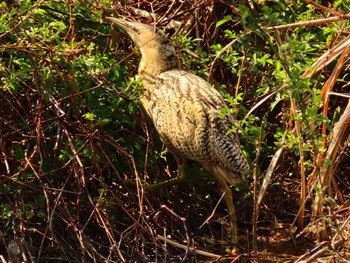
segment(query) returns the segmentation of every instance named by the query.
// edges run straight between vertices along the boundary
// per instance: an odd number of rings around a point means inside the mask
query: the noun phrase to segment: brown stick
[[[278,30],[291,29],[304,26],[311,26],[325,24],[336,22],[342,20],[350,20],[350,14],[344,14],[342,15],[325,18],[318,19],[302,22],[298,22],[285,25],[273,26],[265,28],[268,30]]]

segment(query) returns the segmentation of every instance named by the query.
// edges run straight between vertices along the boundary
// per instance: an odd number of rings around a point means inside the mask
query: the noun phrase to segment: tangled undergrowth
[[[334,1],[327,7],[320,1],[241,1],[231,4],[226,1],[66,1],[1,1],[0,46],[0,262],[115,262],[126,261],[147,262],[206,261],[273,262],[281,259],[300,262],[330,261],[341,262],[349,259],[349,249],[350,117],[348,62],[349,50],[349,1]],[[230,108],[222,111],[235,117],[242,148],[252,166],[246,184],[234,186],[240,236],[239,250],[235,254],[230,250],[228,217],[216,181],[193,162],[187,168],[188,179],[186,183],[162,189],[157,193],[147,192],[143,186],[168,179],[176,174],[176,166],[172,156],[167,153],[152,125],[148,122],[138,104],[141,84],[136,76],[139,54],[126,34],[115,30],[104,20],[104,16],[116,16],[158,25],[172,39],[176,46],[183,68],[209,80],[224,96]]]

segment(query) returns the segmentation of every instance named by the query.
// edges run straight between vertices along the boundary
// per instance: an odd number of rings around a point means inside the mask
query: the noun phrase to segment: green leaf
[[[227,15],[229,16],[226,16],[221,20],[216,23],[216,28],[220,27],[220,26],[229,21],[232,20],[232,16],[231,15]]]

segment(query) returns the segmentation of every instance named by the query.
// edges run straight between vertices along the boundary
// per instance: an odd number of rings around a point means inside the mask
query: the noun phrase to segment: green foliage
[[[124,58],[122,54],[106,52],[110,27],[99,23],[100,17],[90,12],[92,7],[87,1],[80,1],[78,5],[70,5],[64,2],[41,1],[33,5],[32,1],[19,1],[8,7],[3,1],[0,7],[1,33],[0,54],[0,105],[1,119],[0,132],[2,152],[1,156],[0,173],[6,180],[0,186],[1,196],[0,200],[1,206],[0,222],[2,226],[1,232],[11,237],[23,230],[23,224],[28,224],[28,230],[33,224],[42,234],[50,224],[50,236],[57,241],[61,239],[58,234],[59,229],[70,229],[66,239],[75,238],[73,233],[85,224],[79,221],[79,213],[91,213],[96,203],[100,202],[102,213],[113,209],[113,202],[106,181],[117,186],[122,184],[115,173],[111,173],[113,166],[117,173],[124,174],[128,177],[134,177],[134,169],[128,161],[130,152],[137,161],[139,170],[143,168],[144,152],[144,139],[139,135],[141,128],[135,124],[135,115],[139,115],[138,100],[140,82],[124,76],[129,69],[127,65],[120,63]],[[40,246],[40,238],[34,235],[36,246]],[[58,246],[52,256],[60,254]],[[0,251],[6,251],[5,245],[0,245]],[[78,226],[71,229],[69,224]],[[94,12],[101,13],[100,9]]]
[[[301,139],[305,143],[305,151],[309,148],[308,142],[312,143],[310,147],[314,150],[319,148],[323,138],[319,131],[322,124],[330,122],[320,111],[322,104],[319,89],[321,83],[316,80],[301,78],[302,73],[307,70],[317,56],[316,51],[320,50],[320,43],[329,43],[329,39],[337,32],[332,25],[323,28],[323,31],[316,30],[312,31],[303,31],[298,29],[291,32],[279,32],[284,41],[276,48],[268,37],[263,35],[260,28],[249,28],[254,30],[247,34],[242,34],[235,31],[235,37],[238,41],[227,49],[220,57],[226,68],[231,68],[231,73],[237,75],[244,75],[243,79],[250,75],[253,77],[254,83],[243,83],[241,88],[246,93],[237,93],[237,99],[241,99],[242,94],[251,94],[255,97],[260,97],[279,86],[287,85],[287,87],[277,92],[269,108],[274,114],[281,109],[281,104],[289,105],[290,98],[296,99],[296,104],[300,107],[295,116],[284,114],[286,122],[289,118],[302,123],[303,138],[297,138],[293,131],[275,132],[274,137],[279,140],[276,145],[285,147],[296,153],[298,152],[298,144]],[[263,6],[260,11],[265,15],[257,17],[260,21],[254,21],[255,25],[262,22],[266,25],[274,25],[289,22],[286,17],[293,18],[296,13],[292,6],[284,7],[282,1],[269,6]],[[255,45],[251,44],[251,37],[254,33],[263,38],[267,39],[266,43],[272,43],[263,50],[257,50]],[[260,121],[260,118],[251,118],[250,121],[245,120],[246,129],[245,136],[255,129],[256,123]],[[253,16],[247,8],[242,6],[239,20],[250,20]],[[298,14],[297,18],[301,20],[310,19],[314,14],[312,9],[305,9],[305,11]],[[219,52],[224,48],[220,44],[212,45],[212,51]],[[233,34],[226,29],[224,37],[232,38]],[[227,23],[228,17],[216,23],[220,25]],[[238,104],[230,99],[230,105]],[[269,151],[274,149],[268,146]],[[257,117],[261,115],[256,111]],[[240,67],[242,60],[244,65]],[[254,135],[260,133],[256,131]],[[267,53],[268,49],[272,52]]]

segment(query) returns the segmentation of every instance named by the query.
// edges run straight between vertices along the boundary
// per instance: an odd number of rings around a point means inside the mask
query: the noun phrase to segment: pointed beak
[[[129,33],[135,31],[134,29],[133,31],[133,27],[131,23],[126,21],[125,20],[112,17],[106,17],[106,19],[110,21],[114,24],[115,24]]]

